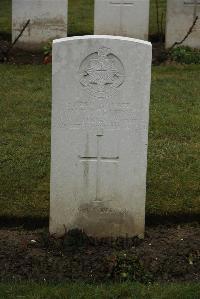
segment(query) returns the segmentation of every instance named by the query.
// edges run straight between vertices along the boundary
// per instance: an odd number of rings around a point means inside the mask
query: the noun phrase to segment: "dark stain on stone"
[[[106,206],[106,203],[101,202],[93,202],[81,205],[79,209],[79,214],[74,222],[73,227],[77,227],[84,230],[88,236],[106,237],[109,236],[111,237],[124,236],[132,236],[137,235],[137,228],[134,222],[133,216],[129,212],[125,210],[124,211],[111,208]]]

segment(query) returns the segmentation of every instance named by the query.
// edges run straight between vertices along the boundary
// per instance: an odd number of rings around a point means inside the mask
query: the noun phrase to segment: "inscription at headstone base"
[[[193,48],[200,48],[200,0],[168,0],[167,5],[167,9],[166,32],[166,48],[168,48],[176,42],[181,42],[190,30],[192,31],[182,44],[182,45],[189,46]]]
[[[26,23],[29,19],[30,22],[21,36],[16,45],[16,46],[20,48],[31,49],[36,49],[40,48],[45,45],[50,41],[56,38],[67,37],[67,22],[68,0],[12,0],[12,40],[14,41],[19,34]]]
[[[149,13],[149,0],[95,0],[94,34],[108,34],[113,35],[126,36],[146,40],[148,40]]]
[[[144,235],[145,201],[148,129],[151,65],[151,43],[128,38],[105,36],[87,36],[55,40],[53,44],[53,96],[52,119],[51,187],[50,232],[56,235],[62,235],[67,230],[78,228],[84,230],[87,234],[95,237],[138,236]]]

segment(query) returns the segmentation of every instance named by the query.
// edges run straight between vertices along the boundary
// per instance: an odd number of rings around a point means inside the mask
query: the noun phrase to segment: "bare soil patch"
[[[32,51],[27,51],[19,49],[14,47],[13,49],[9,50],[11,44],[8,41],[0,40],[0,63],[4,63],[21,65],[26,64],[43,64],[45,60],[45,56],[43,52],[42,51],[38,52]]]
[[[163,225],[151,227],[147,227],[144,241],[137,238],[128,239],[118,238],[117,240],[107,239],[100,239],[98,240],[90,238],[82,232],[75,230],[70,232],[61,239],[56,239],[49,236],[47,231],[41,230],[29,231],[18,228],[8,229],[0,229],[0,281],[15,280],[30,280],[39,282],[44,281],[50,282],[73,281],[81,280],[88,282],[95,282],[130,280],[136,280],[142,282],[156,281],[160,282],[191,281],[196,282],[200,280],[200,226],[196,223],[181,225]]]
[[[51,63],[51,55],[46,55],[45,57],[44,51],[37,52],[33,51],[27,51],[15,48],[15,46],[9,53],[9,55],[6,54],[10,46],[10,44],[8,41],[0,40],[0,63],[4,63],[21,65],[26,64],[46,64]],[[163,44],[159,42],[154,42],[152,43],[153,47],[153,61],[152,59],[153,64],[159,65],[161,63],[166,59],[164,44]]]

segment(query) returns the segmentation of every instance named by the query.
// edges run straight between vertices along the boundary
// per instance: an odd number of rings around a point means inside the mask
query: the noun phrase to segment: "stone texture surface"
[[[181,41],[185,36],[192,25],[197,15],[199,17],[194,28],[192,33],[189,36],[184,42],[183,45],[185,45],[196,48],[200,48],[200,0],[168,0],[167,5],[167,9],[166,32],[166,48],[168,48],[176,42]]]
[[[104,34],[125,36],[144,40],[148,40],[149,18],[149,0],[95,0],[94,34]]]
[[[53,91],[52,124],[51,175],[50,234],[62,235],[67,230],[74,228],[82,229],[89,235],[96,237],[143,235],[144,231],[147,154],[149,108],[151,67],[151,43],[124,37],[102,36],[87,36],[55,40],[53,44]]]
[[[12,0],[12,40],[14,40],[19,34],[25,23],[30,19],[30,23],[17,43],[16,46],[20,48],[36,49],[47,43],[48,41],[53,39],[67,36],[67,20],[68,0]]]

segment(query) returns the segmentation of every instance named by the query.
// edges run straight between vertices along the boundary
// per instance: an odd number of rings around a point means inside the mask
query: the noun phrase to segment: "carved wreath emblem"
[[[85,58],[81,64],[79,72],[81,77],[80,82],[81,84],[89,93],[98,98],[106,98],[114,94],[121,85],[123,84],[125,75],[124,68],[122,63],[118,57],[111,53],[110,49],[105,47],[101,47],[97,52],[91,54]]]

